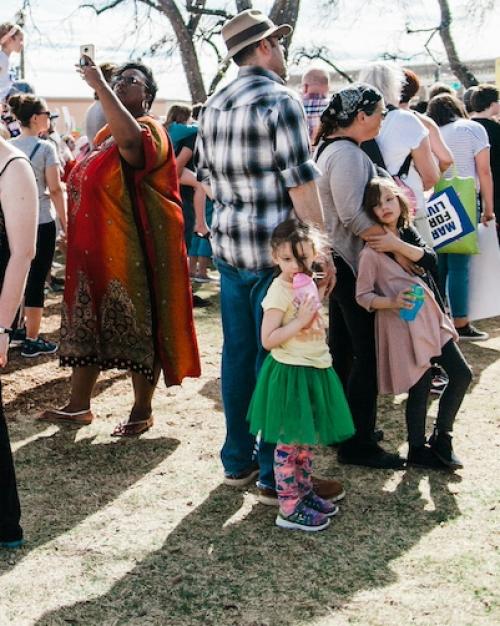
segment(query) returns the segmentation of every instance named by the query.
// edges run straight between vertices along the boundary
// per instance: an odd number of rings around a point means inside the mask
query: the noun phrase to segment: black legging
[[[438,413],[436,424],[438,431],[452,432],[454,421],[468,387],[472,379],[472,372],[463,355],[455,342],[451,340],[443,346],[441,355],[432,360],[441,366],[447,374],[449,381],[439,401]],[[432,372],[430,367],[416,384],[409,391],[406,408],[406,418],[408,433],[408,439],[410,446],[421,446],[425,444],[427,404],[432,380]]]
[[[43,308],[44,304],[44,288],[47,275],[51,267],[55,249],[56,235],[56,227],[55,222],[49,222],[38,226],[36,246],[36,254],[31,264],[25,291],[25,307]]]
[[[0,385],[0,541],[15,541],[21,539],[23,535],[22,529],[19,522],[21,514],[20,505],[17,490],[15,474],[7,427],[4,415],[1,394],[1,382]]]
[[[349,266],[339,257],[334,257],[337,273],[337,282],[329,302],[329,318],[330,322],[329,345],[333,360],[333,365],[343,385],[356,429],[355,439],[360,443],[370,443],[376,425],[377,401],[377,380],[374,323],[374,315],[358,305],[355,299],[356,278]]]

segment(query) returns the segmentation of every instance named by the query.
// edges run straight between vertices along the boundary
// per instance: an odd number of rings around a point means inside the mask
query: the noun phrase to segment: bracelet
[[[11,330],[13,329],[6,327],[4,327],[0,326],[0,334],[7,334],[13,331]]]

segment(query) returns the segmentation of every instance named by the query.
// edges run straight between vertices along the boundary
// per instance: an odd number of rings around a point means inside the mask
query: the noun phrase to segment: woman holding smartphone
[[[108,123],[95,137],[95,149],[71,171],[68,181],[69,212],[68,233],[68,250],[60,348],[61,364],[73,368],[70,400],[63,408],[45,411],[39,419],[85,425],[95,418],[90,408],[91,395],[100,370],[111,368],[128,369],[132,374],[134,402],[127,419],[121,421],[113,431],[113,436],[135,436],[151,428],[153,421],[151,401],[161,371],[167,385],[179,384],[185,376],[200,376],[200,367],[192,314],[192,303],[183,233],[183,223],[174,153],[164,128],[148,114],[158,88],[151,71],[141,63],[131,62],[116,69],[110,86],[90,57],[84,57],[80,71],[83,79],[97,93]]]

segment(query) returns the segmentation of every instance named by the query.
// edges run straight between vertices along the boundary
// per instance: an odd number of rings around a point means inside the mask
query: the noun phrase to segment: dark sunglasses
[[[145,88],[146,84],[145,83],[140,81],[136,78],[132,76],[126,76],[121,75],[114,77],[111,82],[112,86],[113,86],[120,83],[125,83],[125,84],[130,86],[131,85],[144,86]]]

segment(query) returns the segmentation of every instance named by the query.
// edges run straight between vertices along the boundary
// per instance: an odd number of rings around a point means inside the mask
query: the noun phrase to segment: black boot
[[[409,466],[432,469],[446,469],[447,467],[433,452],[430,447],[426,445],[420,446],[409,446],[407,461],[407,465]]]
[[[452,445],[452,436],[446,432],[442,432],[435,430],[429,439],[429,443],[431,450],[436,457],[451,469],[459,469],[463,468],[463,464],[454,453]]]

